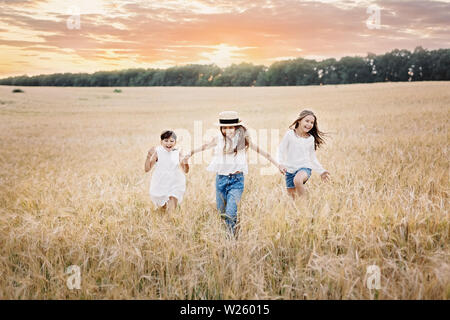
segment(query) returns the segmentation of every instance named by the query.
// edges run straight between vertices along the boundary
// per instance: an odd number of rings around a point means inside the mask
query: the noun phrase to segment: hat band
[[[235,118],[237,119],[219,119],[219,123],[222,124],[232,124],[237,123],[239,122],[239,118]]]

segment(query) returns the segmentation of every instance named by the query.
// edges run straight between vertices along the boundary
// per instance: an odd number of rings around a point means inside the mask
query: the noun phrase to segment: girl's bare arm
[[[146,172],[150,171],[158,159],[156,149],[155,151],[153,147],[148,153],[147,156],[145,164],[145,169],[144,167],[145,172]]]
[[[250,142],[249,144],[250,148],[254,150],[258,153],[260,154],[273,164],[278,168],[279,168],[280,172],[284,174],[286,170],[286,169],[279,164],[278,163],[278,162],[273,159],[270,154],[259,148],[260,147]]]
[[[187,159],[187,158],[182,156],[180,152],[179,157],[180,161],[180,165],[183,171],[187,174],[189,171],[189,165]]]
[[[192,150],[187,156],[191,156],[195,154],[196,153],[201,152],[205,150],[209,149],[216,146],[217,144],[217,137],[215,137],[209,142],[196,149]]]

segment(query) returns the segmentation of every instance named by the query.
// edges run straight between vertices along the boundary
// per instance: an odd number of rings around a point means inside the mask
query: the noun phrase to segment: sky
[[[160,0],[0,0],[0,78],[25,74],[30,75],[70,72],[89,72],[135,68],[163,68],[191,64],[215,64],[221,67],[243,62],[269,66],[275,62],[299,57],[319,60],[347,56],[365,56],[368,52],[381,54],[397,48],[412,50],[418,46],[428,49],[450,48],[450,0],[359,0],[316,0]]]

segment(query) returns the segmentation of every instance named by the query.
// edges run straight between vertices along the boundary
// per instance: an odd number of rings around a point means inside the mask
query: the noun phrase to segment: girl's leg
[[[225,213],[226,215],[226,222],[233,234],[235,234],[237,221],[237,209],[239,203],[241,199],[244,188],[244,179],[243,174],[234,178],[232,182],[231,188],[228,192],[227,196]]]
[[[227,177],[216,175],[216,202],[218,211],[222,214],[226,213],[225,212],[227,194],[226,189],[227,182],[226,179]]]
[[[177,203],[177,198],[170,196],[168,201],[167,204],[167,211],[170,212],[174,211],[176,209]]]
[[[304,194],[306,190],[304,186],[304,182],[308,179],[308,175],[304,170],[300,170],[294,177],[295,193],[300,196]]]
[[[288,195],[291,196],[292,199],[295,199],[296,192],[294,182],[293,182],[295,175],[295,173],[292,173],[286,172],[285,178],[286,182],[286,186]]]
[[[236,227],[237,219],[237,207],[240,201],[243,190],[244,189],[231,189],[228,193],[227,197],[226,206],[226,220],[227,224],[232,232],[234,233]]]
[[[288,194],[293,198],[291,199],[295,199],[296,191],[296,189],[294,188],[287,188],[287,189]]]

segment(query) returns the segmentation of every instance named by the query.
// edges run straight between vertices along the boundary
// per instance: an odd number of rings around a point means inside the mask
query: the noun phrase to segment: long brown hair
[[[309,115],[312,115],[314,118],[314,124],[310,131],[308,133],[312,135],[314,138],[315,150],[320,147],[321,144],[325,143],[324,138],[327,134],[328,133],[322,132],[320,131],[318,127],[317,118],[313,112],[309,110],[303,110],[298,117],[289,127],[290,129],[294,129],[298,128],[299,124],[300,121],[304,118]]]
[[[245,149],[246,151],[249,147],[249,141],[250,137],[247,130],[244,126],[240,125],[236,126],[234,126],[235,128],[235,134],[240,134],[239,139],[236,146],[233,150],[235,156],[237,154],[238,150]],[[223,131],[222,126],[219,128],[224,139],[224,146],[223,151],[224,153],[228,153],[227,147],[227,143],[232,145],[232,141],[228,141],[226,140],[230,140]]]

